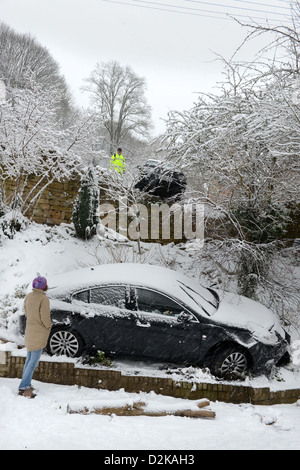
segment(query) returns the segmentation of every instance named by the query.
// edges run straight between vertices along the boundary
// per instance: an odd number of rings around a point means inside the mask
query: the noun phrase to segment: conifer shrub
[[[78,194],[74,204],[72,218],[76,234],[79,238],[87,240],[93,237],[96,233],[97,224],[99,223],[98,206],[99,208],[99,190],[96,176],[92,167],[89,167],[85,175],[83,176]]]

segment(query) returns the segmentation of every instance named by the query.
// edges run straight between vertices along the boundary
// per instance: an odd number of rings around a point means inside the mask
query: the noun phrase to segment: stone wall
[[[80,187],[80,175],[76,174],[70,180],[55,181],[48,185],[39,198],[36,203],[31,206],[26,210],[29,203],[39,190],[39,178],[34,175],[30,175],[22,178],[17,182],[11,179],[6,179],[1,189],[8,204],[12,204],[17,184],[19,187],[19,193],[24,188],[22,195],[24,201],[31,191],[32,192],[25,208],[22,212],[25,216],[40,224],[55,225],[59,225],[62,223],[70,223],[72,219],[73,206]],[[177,238],[174,235],[174,216],[172,213],[165,221],[162,214],[160,214],[159,225],[159,234],[156,238],[152,236],[151,227],[151,212],[148,205],[148,228],[146,237],[141,237],[142,241],[148,241],[164,243],[168,243],[171,241],[178,243],[187,240],[184,236]],[[292,220],[288,226],[285,238],[292,239],[300,237],[300,208],[298,207],[292,214]],[[213,222],[206,224],[205,233],[205,237],[210,237],[217,238],[225,236],[223,224],[213,220]],[[106,189],[102,187],[100,193],[101,204],[109,203],[115,206],[117,218],[117,222],[116,227],[118,232],[118,202],[107,198]],[[170,227],[170,236],[164,237],[164,226]],[[195,229],[195,225],[193,221],[193,232]],[[128,224],[130,224],[130,219],[127,220]]]
[[[123,375],[119,370],[76,367],[73,362],[64,362],[46,361],[42,359],[35,371],[33,378],[42,382],[66,385],[75,385],[98,389],[115,390],[123,389],[129,393],[148,392],[153,391],[158,394],[188,399],[197,399],[206,398],[212,401],[220,401],[232,403],[249,403],[263,405],[294,403],[300,398],[300,389],[272,391],[267,387],[261,388],[256,388],[240,385],[234,385],[218,383],[195,383],[183,381],[176,381],[171,378]],[[0,377],[21,378],[25,359],[24,357],[12,355],[11,352],[0,351]]]
[[[71,224],[74,203],[77,196],[81,181],[79,175],[75,176],[71,180],[55,181],[48,185],[38,198],[34,204],[27,206],[40,189],[38,176],[33,175],[28,175],[17,181],[10,179],[5,180],[2,191],[5,196],[7,203],[11,205],[15,197],[16,187],[18,187],[18,193],[22,193],[22,198],[24,202],[28,196],[28,199],[22,212],[25,216],[37,223],[51,226],[63,223]],[[159,204],[152,204],[148,202],[146,219],[142,218],[145,222],[146,230],[141,229],[141,240],[144,241],[158,242],[163,244],[172,241],[178,242],[187,241],[184,235],[175,237],[174,233],[175,221],[174,215],[171,211],[167,216],[160,212]],[[124,234],[119,226],[119,202],[117,197],[113,201],[107,194],[107,189],[102,183],[100,190],[100,202],[102,206],[101,220],[111,228],[116,231]],[[129,239],[136,240],[137,237],[135,224],[130,236],[130,225],[132,221],[132,217],[128,216],[126,219],[128,231],[126,235]],[[109,212],[104,213],[106,204]],[[193,230],[195,230],[195,225],[193,222]],[[121,226],[124,227],[123,220]],[[113,205],[114,211],[111,210]],[[111,214],[110,218],[107,213]]]
[[[59,225],[62,223],[70,223],[71,221],[74,202],[77,196],[80,185],[80,177],[78,176],[69,180],[55,181],[47,186],[35,204],[28,207],[29,202],[38,192],[40,188],[39,184],[39,178],[34,175],[29,175],[25,180],[21,178],[18,183],[20,188],[24,188],[22,196],[24,202],[31,191],[32,193],[23,213],[26,217],[30,218],[37,223],[51,225]],[[3,189],[7,202],[11,203],[13,200],[17,182],[11,179],[7,179]]]

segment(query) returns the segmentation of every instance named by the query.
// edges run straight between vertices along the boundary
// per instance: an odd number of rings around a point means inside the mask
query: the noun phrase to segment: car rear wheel
[[[237,345],[238,346],[231,345],[220,350],[214,355],[213,362],[210,368],[212,373],[217,376],[223,378],[227,379],[231,379],[243,378],[249,370],[249,360],[245,351]]]
[[[50,334],[47,346],[47,351],[52,355],[66,355],[70,357],[76,357],[81,356],[84,348],[84,344],[82,339],[76,331],[66,327],[60,327],[51,332]]]

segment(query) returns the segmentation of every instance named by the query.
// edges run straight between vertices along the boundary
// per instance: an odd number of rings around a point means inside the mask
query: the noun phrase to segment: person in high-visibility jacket
[[[118,173],[122,174],[125,170],[126,168],[124,155],[123,157],[122,153],[122,149],[120,148],[118,148],[116,154],[112,155],[110,162],[109,170],[114,168]]]

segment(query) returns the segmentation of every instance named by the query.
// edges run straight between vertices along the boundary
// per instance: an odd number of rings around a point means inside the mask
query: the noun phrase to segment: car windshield
[[[153,167],[157,166],[161,164],[161,162],[157,160],[148,160],[145,164],[145,166]]]
[[[180,287],[186,294],[189,298],[193,300],[196,305],[201,308],[206,315],[211,316],[217,311],[219,304],[219,299],[217,293],[211,289],[204,288],[195,290],[193,287],[186,284],[181,281],[178,281]]]
[[[167,170],[174,169],[174,166],[172,162],[165,162],[162,164],[162,168]]]

